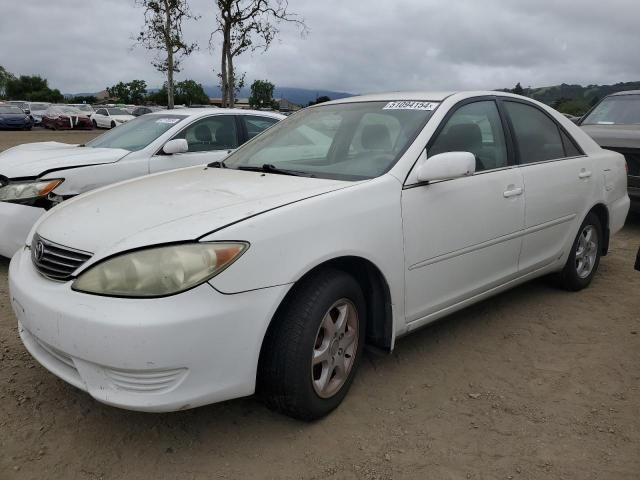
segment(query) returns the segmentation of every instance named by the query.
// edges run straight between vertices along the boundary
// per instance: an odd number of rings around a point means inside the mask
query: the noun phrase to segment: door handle
[[[503,194],[504,198],[509,198],[521,195],[523,193],[523,189],[520,187],[516,187],[510,186]]]
[[[584,179],[588,178],[592,176],[592,172],[585,169],[582,169],[578,175],[580,179]]]

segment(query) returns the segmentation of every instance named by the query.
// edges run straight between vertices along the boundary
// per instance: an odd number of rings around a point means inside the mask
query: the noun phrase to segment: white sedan
[[[217,109],[191,109],[158,112],[140,117],[83,145],[73,145],[56,142],[23,144],[0,153],[0,256],[10,257],[24,244],[29,231],[37,219],[48,210],[62,201],[96,188],[127,179],[161,171],[203,164],[222,159],[243,142],[285,117],[274,113],[243,110]]]
[[[589,286],[612,237],[623,225],[629,208],[624,158],[601,148],[574,124],[549,107],[525,98],[500,92],[383,94],[339,100],[304,109],[243,146],[222,162],[147,177],[89,193],[61,205],[39,221],[30,234],[29,244],[13,257],[9,272],[11,299],[24,345],[45,368],[102,402],[124,408],[147,411],[181,410],[259,392],[270,407],[300,419],[316,419],[336,408],[348,392],[366,343],[390,351],[399,337],[459,309],[539,276],[555,273],[564,289],[578,290]]]
[[[98,109],[90,116],[95,128],[105,128],[110,129],[134,119],[135,117],[126,110],[122,108],[112,107],[103,107]]]

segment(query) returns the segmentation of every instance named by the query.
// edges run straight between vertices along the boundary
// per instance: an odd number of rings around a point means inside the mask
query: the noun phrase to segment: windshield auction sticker
[[[431,102],[411,101],[394,101],[386,104],[383,108],[383,110],[416,110],[431,111],[435,109],[438,105],[438,103]]]
[[[156,119],[156,123],[163,124],[173,124],[177,123],[180,119],[174,118],[161,118],[157,120]]]

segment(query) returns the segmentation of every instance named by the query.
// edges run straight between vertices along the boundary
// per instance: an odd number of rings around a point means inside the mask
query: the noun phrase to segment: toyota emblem
[[[34,254],[35,258],[38,262],[41,261],[44,255],[45,247],[42,241],[38,241],[36,244]]]

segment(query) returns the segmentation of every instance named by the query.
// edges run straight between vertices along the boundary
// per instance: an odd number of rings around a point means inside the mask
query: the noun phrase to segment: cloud
[[[524,85],[540,86],[564,82],[585,84],[640,80],[640,63],[636,61],[640,40],[637,30],[638,0],[535,0],[459,0],[446,3],[438,0],[400,0],[393,2],[378,0],[290,0],[290,9],[304,17],[311,33],[303,39],[293,25],[282,25],[280,37],[267,53],[246,54],[236,61],[237,68],[247,73],[247,80],[268,79],[277,85],[360,92],[403,90],[491,89],[511,86],[520,81]],[[40,74],[48,78],[51,86],[66,92],[90,92],[100,90],[119,81],[142,78],[151,86],[160,86],[164,77],[151,66],[152,54],[139,47],[133,48],[135,35],[143,25],[143,12],[130,0],[31,0],[27,2],[4,2],[0,17],[0,43],[4,46],[0,64],[16,74]],[[200,50],[184,61],[178,79],[191,78],[208,85],[216,84],[220,50],[216,43],[209,49],[209,37],[215,26],[214,0],[190,0],[191,10],[202,19],[185,24],[186,39],[200,43]]]

